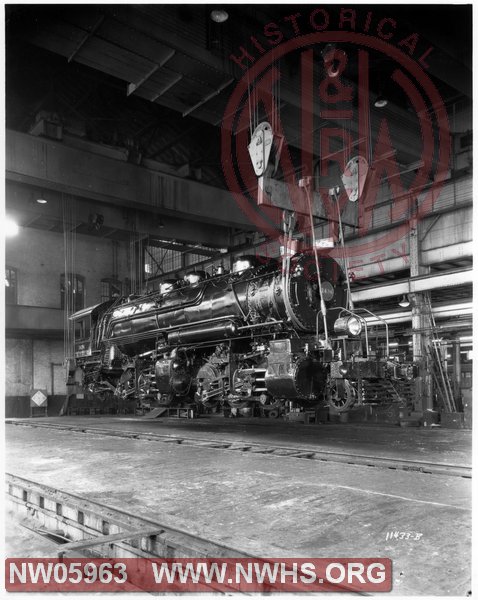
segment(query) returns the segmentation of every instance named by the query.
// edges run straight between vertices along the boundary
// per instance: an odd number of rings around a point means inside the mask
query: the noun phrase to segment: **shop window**
[[[165,273],[175,272],[182,268],[182,260],[183,252],[167,248],[146,246],[145,251],[144,274],[149,279]],[[174,242],[170,242],[171,246],[175,244]]]
[[[6,304],[17,304],[17,273],[16,269],[10,267],[6,267],[5,282],[5,300]]]
[[[83,276],[68,274],[66,277],[63,273],[60,278],[61,308],[64,309],[68,306],[69,312],[75,312],[84,308],[85,304],[85,280]]]

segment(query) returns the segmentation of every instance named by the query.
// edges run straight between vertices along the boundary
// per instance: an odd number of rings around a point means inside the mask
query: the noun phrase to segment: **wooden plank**
[[[150,71],[156,64],[150,60],[97,37],[92,37],[89,41],[88,45],[83,48],[78,57],[84,57],[92,60],[96,60],[106,68],[110,66],[115,66],[132,72],[133,77],[128,78],[131,81]]]
[[[135,90],[136,94],[145,98],[151,101],[153,101],[164,94],[184,77],[180,74],[164,69],[157,70],[151,78],[144,82],[140,89]]]
[[[77,54],[95,32],[104,20],[105,16],[100,14],[96,19],[94,23],[88,28],[83,37],[77,45],[75,49],[68,58],[68,62],[71,62]]]
[[[58,54],[67,58],[74,49],[78,42],[74,39],[68,39],[52,32],[49,31],[31,35],[33,36],[28,39],[25,35],[25,40],[33,44],[50,51]],[[78,31],[79,36],[82,31]]]
[[[122,532],[115,534],[101,536],[64,544],[58,552],[58,557],[61,558],[68,552],[76,551],[96,546],[118,542],[156,535],[162,534],[165,530],[156,528],[148,528],[134,531]]]

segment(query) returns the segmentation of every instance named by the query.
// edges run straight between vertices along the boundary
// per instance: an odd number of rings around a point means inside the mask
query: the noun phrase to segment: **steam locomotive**
[[[277,416],[286,405],[309,408],[328,403],[341,412],[361,400],[361,383],[364,378],[399,379],[409,376],[409,366],[396,363],[388,358],[388,337],[373,349],[365,318],[358,313],[345,308],[344,272],[338,262],[329,256],[320,256],[320,265],[304,252],[288,258],[287,266],[274,260],[248,256],[237,259],[231,272],[209,277],[203,272],[190,272],[183,281],[167,280],[161,284],[160,290],[143,295],[121,298],[79,311],[71,317],[74,327],[74,357],[72,369],[81,374],[82,386],[95,395],[113,394],[120,398],[134,398],[138,404],[150,406],[193,406],[200,411],[256,409],[262,414]]]

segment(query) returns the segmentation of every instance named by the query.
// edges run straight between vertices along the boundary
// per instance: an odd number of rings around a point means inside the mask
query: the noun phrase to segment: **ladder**
[[[408,404],[407,399],[393,384],[389,379],[362,379],[362,395],[363,403],[368,404],[370,403],[383,404],[397,403],[400,408],[405,408]]]
[[[436,324],[433,314],[430,295],[428,291],[425,295],[425,299],[427,307],[432,335],[431,343],[426,349],[427,357],[429,362],[430,368],[438,399],[443,408],[448,412],[457,412],[457,407],[454,396],[451,383],[441,355],[440,344],[440,340],[437,333]]]

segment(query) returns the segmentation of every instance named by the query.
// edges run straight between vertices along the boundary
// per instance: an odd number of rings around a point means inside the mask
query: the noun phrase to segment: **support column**
[[[461,345],[459,339],[453,343],[453,359],[454,373],[455,391],[455,398],[461,398]]]
[[[425,294],[421,293],[410,294],[412,309],[412,330],[413,360],[419,364],[419,374],[415,383],[414,411],[423,413],[428,409],[433,408],[433,399],[431,375],[427,368],[426,347],[430,344],[431,324],[431,317]],[[409,237],[410,259],[410,276],[414,277],[429,274],[429,267],[422,266],[420,260],[420,234],[418,220],[412,219]]]

